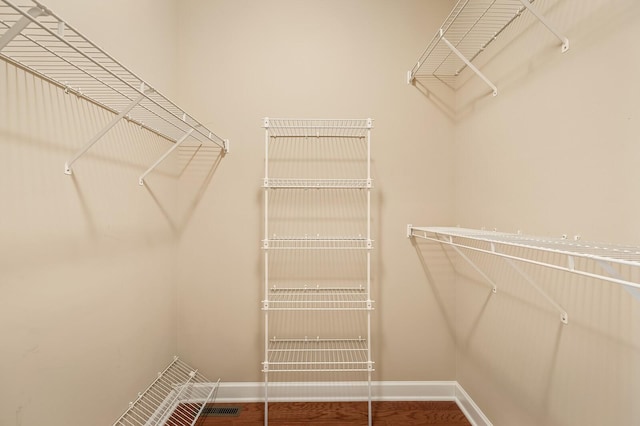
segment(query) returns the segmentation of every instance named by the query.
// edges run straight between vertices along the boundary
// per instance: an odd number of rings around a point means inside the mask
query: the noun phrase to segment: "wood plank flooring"
[[[367,402],[301,402],[297,403],[269,403],[269,426],[291,426],[314,425],[339,426],[367,426]],[[399,402],[372,402],[373,426],[393,426],[416,425],[443,426],[471,426],[455,402],[409,401]],[[219,407],[230,406],[243,407],[238,417],[201,417],[195,426],[262,426],[264,422],[264,403],[240,403],[238,404],[212,404]]]

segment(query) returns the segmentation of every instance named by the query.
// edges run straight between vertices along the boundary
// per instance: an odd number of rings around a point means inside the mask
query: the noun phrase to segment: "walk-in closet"
[[[414,424],[522,426],[640,425],[640,232],[640,197],[633,195],[640,178],[640,2],[631,0],[123,0],[0,0],[0,379],[0,425],[212,426],[217,425],[369,425]]]

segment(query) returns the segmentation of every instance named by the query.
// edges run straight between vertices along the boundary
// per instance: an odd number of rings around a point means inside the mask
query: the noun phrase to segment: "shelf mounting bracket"
[[[27,27],[32,20],[40,16],[48,14],[47,11],[38,7],[31,7],[27,12],[28,16],[24,16],[19,20],[0,37],[0,51],[12,40]],[[33,19],[28,18],[29,15]]]
[[[567,37],[557,31],[535,7],[533,6],[529,0],[520,0],[524,7],[539,20],[542,24],[546,26],[548,30],[562,42],[561,50],[563,54],[565,52],[569,49],[569,41]]]
[[[498,91],[496,86],[469,60],[444,36],[444,30],[440,28],[440,38],[449,48],[453,53],[457,56],[479,77],[493,90],[492,95],[497,97]]]
[[[552,305],[560,312],[560,319],[563,324],[568,324],[568,314],[565,309],[561,306],[554,300],[543,290],[538,286],[532,278],[518,267],[514,262],[514,261],[508,258],[505,258],[505,262],[525,280],[529,284],[540,294]],[[492,247],[492,251],[495,251],[493,245]]]
[[[144,178],[151,172],[161,163],[176,149],[189,137],[194,130],[193,128],[190,128],[183,136],[178,139],[170,149],[166,152],[151,166],[140,176],[138,181],[139,185],[144,186]]]
[[[70,175],[72,174],[71,165],[83,155],[111,129],[121,120],[126,117],[128,113],[146,97],[148,92],[152,91],[152,89],[146,92],[144,87],[142,87],[139,96],[135,98],[132,102],[115,117],[97,134],[78,152],[74,156],[73,158],[65,163],[65,174]]]

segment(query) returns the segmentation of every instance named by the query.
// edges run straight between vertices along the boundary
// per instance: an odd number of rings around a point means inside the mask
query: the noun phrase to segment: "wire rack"
[[[264,188],[285,189],[360,189],[371,188],[373,182],[369,179],[303,179],[281,178],[269,178],[264,181]]]
[[[415,227],[408,225],[408,235],[458,247],[537,265],[636,288],[640,288],[640,282],[633,281],[623,275],[629,275],[627,269],[635,270],[636,276],[640,271],[640,246],[619,245],[582,241],[578,239],[540,237],[473,229],[438,227]],[[597,268],[593,267],[594,262]]]
[[[196,422],[205,405],[214,400],[218,389],[220,381],[212,383],[201,374],[182,361],[177,356],[172,361],[166,369],[158,374],[158,376],[144,392],[138,394],[138,398],[129,404],[129,408],[114,424],[114,426],[193,426]]]
[[[365,310],[372,309],[372,302],[369,298],[367,290],[364,286],[352,288],[341,288],[329,287],[323,288],[318,286],[316,287],[292,288],[281,288],[273,287],[269,289],[268,296],[268,301],[263,301],[264,309],[275,310],[301,310],[305,311],[312,310]]]
[[[264,118],[263,127],[269,129],[269,136],[273,138],[276,137],[325,137],[348,138],[363,138],[367,137],[367,132],[373,128],[373,119],[298,119],[276,118]]]
[[[333,371],[346,372],[369,371],[373,370],[373,363],[368,361],[368,347],[366,339],[360,337],[352,339],[323,339],[319,338],[287,339],[281,339],[273,338],[269,340],[268,353],[268,372],[305,372],[318,371],[329,372]]]
[[[202,143],[211,142],[228,152],[228,142],[210,130],[96,45],[38,1],[18,1],[0,0],[0,57],[64,89],[66,93],[72,93],[117,114],[127,111],[125,118],[171,141],[177,141],[190,130],[190,137]]]
[[[319,236],[315,237],[301,237],[294,236],[290,237],[275,237],[263,240],[263,248],[268,249],[298,250],[301,249],[313,249],[318,250],[327,249],[331,250],[340,249],[352,250],[365,249],[371,249],[373,244],[372,240],[362,237],[323,237]]]
[[[518,18],[528,9],[555,34],[562,40],[562,52],[566,51],[568,47],[568,40],[553,29],[543,16],[538,13],[533,7],[534,0],[459,0],[420,56],[415,64],[408,74],[408,83],[417,77],[431,77],[436,78],[455,90],[458,88],[457,77],[466,67],[470,67],[484,79],[481,73],[471,64],[512,22]],[[498,91],[489,81],[485,80],[494,90],[494,96]]]

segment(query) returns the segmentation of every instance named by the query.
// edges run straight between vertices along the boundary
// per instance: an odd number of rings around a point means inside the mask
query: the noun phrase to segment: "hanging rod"
[[[229,141],[220,137],[191,116],[162,94],[76,30],[40,2],[23,0],[16,1],[0,0],[0,57],[9,62],[63,89],[68,94],[74,94],[116,114],[115,118],[78,153],[65,166],[65,173],[71,174],[71,165],[123,118],[153,132],[174,143],[190,129],[194,129],[190,137],[201,143],[214,143],[226,154],[229,150]]]
[[[534,0],[459,0],[420,56],[413,68],[407,72],[407,83],[412,84],[416,77],[434,77],[455,90],[457,89],[457,77],[467,66],[486,83],[492,90],[493,96],[497,95],[497,88],[481,71],[472,64],[475,58],[482,52],[514,21],[527,10],[544,25],[562,44],[561,51],[566,52],[569,48],[569,40],[552,25],[533,4]]]
[[[634,246],[624,246],[583,241],[564,238],[547,238],[492,231],[458,228],[436,227],[416,227],[408,225],[407,236],[420,238],[434,241],[452,246],[549,268],[630,287],[640,289],[640,283],[626,279],[612,269],[600,265],[616,265],[636,268],[640,268],[640,247]],[[606,274],[590,272],[576,264],[576,259],[583,259],[596,263]],[[553,253],[564,259],[564,265],[536,259],[533,253]],[[528,250],[519,255],[508,253],[503,250],[510,247]]]

